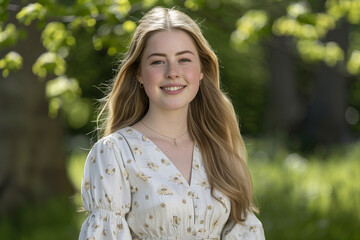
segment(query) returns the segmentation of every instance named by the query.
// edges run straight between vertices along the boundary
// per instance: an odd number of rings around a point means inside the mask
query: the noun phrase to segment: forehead
[[[164,31],[160,31],[155,33],[150,36],[146,43],[144,51],[144,55],[149,54],[156,52],[168,52],[168,53],[184,51],[185,50],[189,50],[195,53],[197,53],[196,47],[192,38],[189,34],[182,30],[176,30]]]

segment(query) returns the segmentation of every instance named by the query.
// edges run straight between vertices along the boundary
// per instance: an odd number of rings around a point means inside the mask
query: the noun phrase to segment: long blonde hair
[[[249,211],[257,211],[253,202],[253,196],[251,178],[246,162],[246,150],[240,133],[236,116],[232,103],[221,90],[219,78],[219,69],[217,57],[204,37],[198,25],[187,15],[177,10],[157,7],[149,11],[141,20],[135,31],[131,44],[128,51],[119,67],[119,72],[110,87],[108,95],[103,99],[104,103],[98,117],[98,122],[102,123],[101,136],[105,136],[123,127],[132,125],[141,120],[148,110],[149,101],[144,89],[139,87],[136,77],[140,62],[141,56],[148,38],[157,31],[168,31],[172,29],[181,29],[191,36],[197,48],[200,57],[201,67],[204,76],[197,95],[190,104],[188,115],[188,131],[197,144],[202,155],[209,182],[212,188],[212,195],[215,189],[222,191],[231,201],[231,217],[234,221],[239,223],[244,221]]]

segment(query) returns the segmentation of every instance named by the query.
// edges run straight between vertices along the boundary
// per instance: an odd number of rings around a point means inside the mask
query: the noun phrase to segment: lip
[[[172,95],[180,93],[185,89],[186,85],[178,84],[168,84],[160,87],[164,93]]]

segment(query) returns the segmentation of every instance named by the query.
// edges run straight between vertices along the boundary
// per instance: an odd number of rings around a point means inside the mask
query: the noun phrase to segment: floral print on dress
[[[170,165],[170,161],[166,159],[162,158],[161,161],[161,163],[165,165],[165,166],[169,166]]]
[[[229,219],[230,211],[230,202],[226,196],[215,190],[216,200],[211,193],[211,188],[207,179],[200,152],[195,144],[193,152],[191,180],[190,184],[184,184],[184,179],[176,167],[150,139],[131,127],[126,127],[115,132],[97,142],[91,150],[86,161],[81,191],[83,204],[85,208],[90,214],[82,225],[79,240],[113,240],[117,239],[162,240],[171,239],[188,240],[211,239],[236,240],[238,239],[259,240],[265,239],[261,222],[250,212],[244,224],[235,224]]]
[[[155,171],[158,171],[159,167],[158,165],[153,162],[147,162],[147,164],[148,168],[149,168]]]
[[[169,177],[170,181],[171,181],[178,184],[183,184],[182,176],[178,173],[174,175]]]
[[[114,166],[112,164],[108,164],[106,169],[105,172],[105,173],[109,175],[113,175],[114,174],[116,170]]]
[[[160,195],[173,195],[173,192],[166,186],[161,186],[159,190],[156,192]]]

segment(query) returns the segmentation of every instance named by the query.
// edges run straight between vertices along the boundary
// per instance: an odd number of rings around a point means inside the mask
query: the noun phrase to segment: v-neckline
[[[192,154],[190,173],[190,182],[187,181],[187,180],[182,173],[176,166],[173,162],[157,145],[149,138],[145,135],[139,131],[131,127],[128,128],[135,132],[139,140],[142,140],[144,136],[145,137],[147,141],[161,153],[170,163],[177,173],[180,174],[184,181],[186,182],[187,186],[187,187],[191,187],[193,180],[193,166],[196,148],[196,144],[194,143]]]

